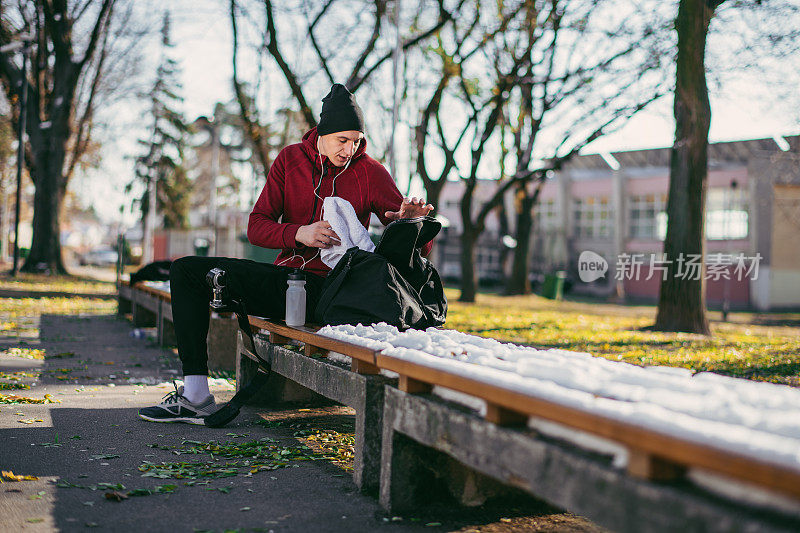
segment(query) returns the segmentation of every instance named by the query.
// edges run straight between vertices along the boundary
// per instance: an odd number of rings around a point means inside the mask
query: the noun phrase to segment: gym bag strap
[[[317,309],[322,308],[326,308],[330,306],[332,300],[338,293],[350,270],[354,253],[360,248],[353,247],[348,249],[333,269],[329,274],[323,287],[323,291],[317,304]]]
[[[261,357],[255,348],[255,344],[244,300],[240,298],[228,297],[226,303],[227,307],[235,313],[239,327],[250,342],[251,353],[257,358],[258,370],[248,383],[243,385],[228,402],[215,412],[204,418],[204,425],[216,428],[224,426],[238,416],[241,408],[246,403],[267,383],[271,370],[270,362]]]

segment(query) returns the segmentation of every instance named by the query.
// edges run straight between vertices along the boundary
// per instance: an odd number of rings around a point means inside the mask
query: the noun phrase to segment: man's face
[[[358,131],[342,131],[320,136],[320,153],[328,157],[332,164],[337,167],[343,167],[357,150],[363,138],[363,134]]]

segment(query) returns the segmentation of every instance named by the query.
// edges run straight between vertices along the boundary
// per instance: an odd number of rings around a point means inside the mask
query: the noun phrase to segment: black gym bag
[[[441,325],[446,321],[447,303],[440,278],[432,263],[421,256],[420,249],[434,238],[441,229],[441,223],[430,216],[396,220],[387,226],[374,252],[368,252],[355,247],[348,250],[327,277],[315,313],[315,321],[320,324],[338,325],[343,324],[369,324],[385,322],[403,330],[411,328],[418,329]]]

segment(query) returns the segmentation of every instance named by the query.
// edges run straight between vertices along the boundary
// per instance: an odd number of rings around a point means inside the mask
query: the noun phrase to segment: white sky
[[[210,115],[216,102],[227,102],[232,98],[231,81],[231,42],[227,3],[208,0],[170,0],[173,25],[172,38],[176,45],[174,57],[181,63],[186,116],[190,121],[201,115]],[[798,111],[787,102],[751,79],[743,79],[735,85],[727,84],[724,94],[711,93],[712,117],[710,136],[711,142],[796,134],[800,131]],[[138,104],[127,102],[114,109],[116,131],[112,135],[114,139],[105,146],[104,169],[89,176],[76,175],[71,186],[82,197],[89,197],[102,218],[109,221],[120,218],[120,205],[131,204],[123,192],[124,185],[132,179],[132,162],[128,158],[139,150],[135,142],[142,134],[138,127],[146,126],[147,120]],[[671,99],[666,97],[638,115],[619,131],[596,141],[586,149],[584,153],[670,146],[674,132]],[[151,44],[153,63],[158,58],[158,39],[155,35]],[[160,10],[150,10],[154,18],[154,29],[160,27]],[[129,213],[124,218],[128,225],[137,218]],[[249,66],[240,61],[240,68],[245,71]],[[316,110],[318,102],[312,98]]]

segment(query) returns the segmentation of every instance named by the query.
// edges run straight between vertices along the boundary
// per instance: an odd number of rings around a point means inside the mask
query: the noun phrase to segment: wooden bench
[[[431,477],[452,475],[453,462],[471,472],[502,482],[617,531],[800,531],[800,468],[793,469],[596,414],[483,381],[387,355],[380,352],[320,335],[311,327],[292,328],[281,323],[250,316],[256,346],[251,347],[240,334],[237,346],[237,387],[248,380],[257,369],[256,354],[269,361],[277,380],[269,388],[275,400],[292,400],[292,384],[356,409],[356,450],[354,478],[358,486],[367,491],[378,488],[381,505],[392,512],[412,510],[428,501]],[[614,466],[611,455],[589,450],[566,439],[546,435],[524,426],[531,416],[610,441],[628,450],[629,459],[624,469]],[[739,502],[695,482],[690,473],[709,472],[747,487],[773,494],[784,502],[784,510]],[[435,387],[463,393],[486,402],[485,415],[432,394]],[[330,351],[352,358],[349,367],[325,358]],[[284,347],[290,341],[303,345],[302,354]],[[152,301],[134,296],[128,298],[142,307]],[[380,375],[382,369],[398,374],[396,381]],[[445,470],[442,457],[451,458]]]
[[[445,465],[436,455],[450,457],[467,470],[517,488],[617,531],[800,531],[800,471],[664,433],[508,389],[485,381],[411,362],[359,346],[319,335],[314,328],[291,328],[276,322],[252,319],[250,324],[269,335],[261,336],[256,348],[262,355],[270,354],[274,370],[311,388],[320,389],[314,382],[330,363],[309,358],[315,353],[331,351],[352,357],[352,372],[369,376],[383,369],[400,375],[396,382],[388,383],[383,394],[372,399],[383,403],[381,445],[369,442],[375,435],[362,430],[363,447],[355,456],[366,464],[371,463],[370,450],[381,449],[379,496],[382,506],[392,512],[412,511],[429,500],[432,477],[453,475],[452,460]],[[710,472],[738,484],[772,492],[794,510],[769,509],[750,504],[744,505],[693,481],[689,472]],[[589,450],[565,439],[549,437],[525,426],[530,417],[555,422],[570,429],[605,439],[629,451],[626,468],[614,467],[611,455]],[[486,401],[485,415],[430,394],[436,386]],[[301,354],[279,347],[292,339],[305,345]],[[475,483],[475,477],[460,476],[469,483]]]
[[[393,364],[395,369],[409,371],[413,393],[397,389],[387,390],[384,397],[384,423],[380,503],[393,513],[414,509],[429,498],[426,488],[434,477],[449,470],[436,457],[437,453],[451,458],[477,472],[526,491],[557,506],[586,517],[615,531],[798,531],[800,526],[800,473],[732,453],[600,417],[535,398],[496,389],[476,381],[454,376],[439,376],[427,369]],[[794,504],[795,515],[732,501],[691,481],[686,475],[695,469],[724,475],[731,480],[772,491]],[[551,421],[626,445],[630,454],[626,470],[613,466],[613,456],[588,450],[567,439],[544,435],[521,424],[530,416]],[[423,393],[434,383],[484,398],[488,407],[486,416]]]
[[[118,287],[118,315],[131,314],[134,327],[157,327],[157,340],[160,346],[174,345],[176,341],[174,332],[170,292],[152,287],[140,282],[132,286],[126,281],[121,281]]]

